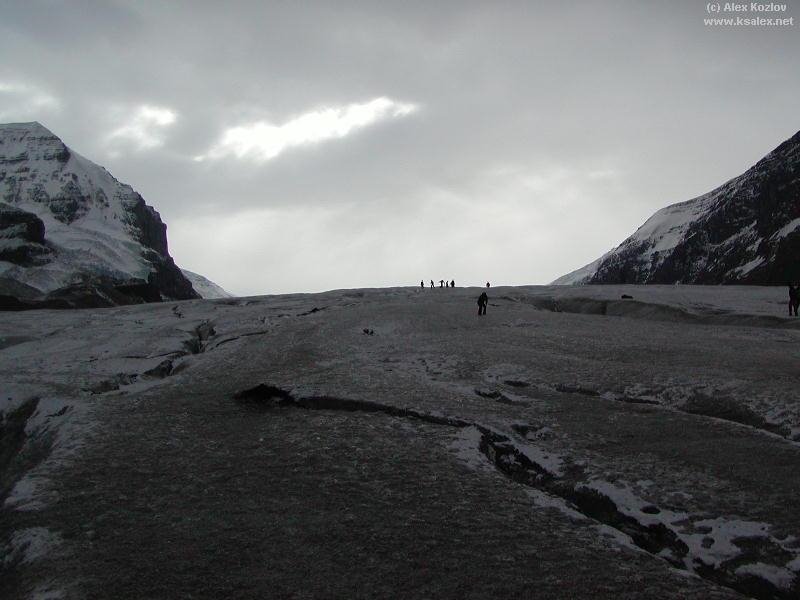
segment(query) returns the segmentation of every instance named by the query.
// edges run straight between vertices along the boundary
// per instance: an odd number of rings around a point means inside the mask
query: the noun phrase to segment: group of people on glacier
[[[488,295],[484,292],[477,298],[478,310],[478,315],[481,316],[486,314],[486,310],[488,303]],[[449,282],[440,279],[439,286],[441,288],[455,288],[455,282],[453,279]],[[426,286],[424,280],[420,280],[420,288],[424,290]],[[434,280],[430,280],[430,289],[436,288]],[[486,288],[490,288],[490,282],[486,281]]]

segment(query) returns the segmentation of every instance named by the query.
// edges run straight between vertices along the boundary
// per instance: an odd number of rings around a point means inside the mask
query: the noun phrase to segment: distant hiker
[[[444,286],[444,280],[440,280],[440,288],[443,288]]]
[[[455,283],[454,280],[451,280],[451,282],[450,287],[454,288],[455,287]]]
[[[490,288],[490,282],[487,281],[486,286],[486,288]]]
[[[479,297],[477,301],[479,309],[478,314],[480,316],[486,314],[486,310],[488,302],[488,296],[484,291]]]
[[[421,281],[421,285],[420,283],[422,289],[426,288],[425,287],[424,281]]]
[[[800,284],[796,285],[789,284],[789,315],[798,316],[798,309],[800,306]]]
[[[434,288],[435,286],[434,282],[432,279],[430,283],[430,288]]]

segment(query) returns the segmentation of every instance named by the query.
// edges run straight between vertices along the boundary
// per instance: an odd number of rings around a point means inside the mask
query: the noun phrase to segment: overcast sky
[[[0,5],[0,122],[38,120],[72,147],[139,191],[166,221],[171,253],[179,265],[203,274],[237,295],[417,284],[422,279],[455,279],[458,284],[543,284],[598,257],[628,236],[658,208],[705,193],[744,170],[800,128],[800,28],[706,27],[706,1],[474,2],[463,1],[326,2],[70,2],[21,0]],[[786,16],[800,17],[797,2],[790,1]]]

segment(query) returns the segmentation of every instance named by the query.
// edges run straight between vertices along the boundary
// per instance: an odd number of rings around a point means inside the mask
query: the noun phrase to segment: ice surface
[[[101,503],[114,517],[89,545],[64,539],[76,559],[50,559],[45,543],[35,562],[62,582],[86,574],[105,582],[98,555],[129,575],[130,565],[163,562],[162,531],[169,530],[172,552],[216,546],[241,533],[250,544],[262,544],[252,531],[271,531],[257,555],[268,557],[276,578],[287,553],[296,564],[327,568],[323,562],[297,556],[288,540],[309,539],[317,558],[333,549],[353,565],[361,555],[346,544],[351,531],[360,547],[398,543],[398,531],[420,536],[443,526],[433,541],[446,546],[451,535],[498,541],[489,555],[516,556],[520,564],[536,564],[554,577],[569,564],[570,582],[582,566],[610,577],[609,594],[621,595],[633,575],[644,577],[644,589],[668,581],[663,597],[705,597],[731,597],[718,584],[674,574],[673,565],[722,569],[732,580],[752,577],[794,591],[800,533],[794,502],[800,455],[790,436],[800,429],[795,345],[800,341],[800,321],[785,316],[785,288],[674,286],[529,287],[492,287],[489,314],[478,321],[472,306],[481,289],[429,290],[342,290],[318,294],[187,301],[96,310],[5,313],[0,328],[0,410],[7,410],[34,396],[41,400],[25,431],[54,440],[49,456],[17,480],[5,506],[14,530],[82,528],[72,515],[93,514]],[[663,525],[689,548],[685,560],[668,550],[646,552],[612,520],[590,517],[567,499],[573,490],[593,489],[644,528]],[[279,406],[245,410],[232,397],[262,382],[290,391],[296,398],[313,396],[362,400],[397,409],[385,412]],[[514,449],[551,475],[515,479],[494,467],[480,449],[482,431],[503,436]],[[156,538],[153,556],[133,559],[131,543],[147,526]],[[347,497],[346,508],[324,513],[338,489]],[[473,539],[464,556],[488,560]],[[449,425],[426,422],[416,415],[437,415],[453,420]],[[426,561],[455,550],[426,552]],[[356,525],[338,526],[352,512]],[[172,367],[146,376],[166,360]],[[618,306],[637,310],[612,317]],[[548,585],[538,570],[536,585]],[[384,574],[380,559],[371,568]]]

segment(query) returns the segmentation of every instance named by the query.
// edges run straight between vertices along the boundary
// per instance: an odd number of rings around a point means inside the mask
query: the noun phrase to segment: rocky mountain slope
[[[120,182],[103,168],[74,152],[40,123],[0,124],[0,295],[6,308],[44,305],[53,307],[98,306],[167,299],[191,299],[199,296],[169,255],[165,225],[156,211],[131,187]]]
[[[195,291],[204,299],[230,298],[235,296],[227,291],[217,284],[203,276],[185,269],[181,269],[182,273],[191,283]]]
[[[772,285],[800,279],[800,131],[744,173],[710,192],[688,201],[672,205],[658,211],[631,236],[616,248],[596,261],[558,279],[553,284],[602,283],[676,283],[728,284],[734,283]]]

